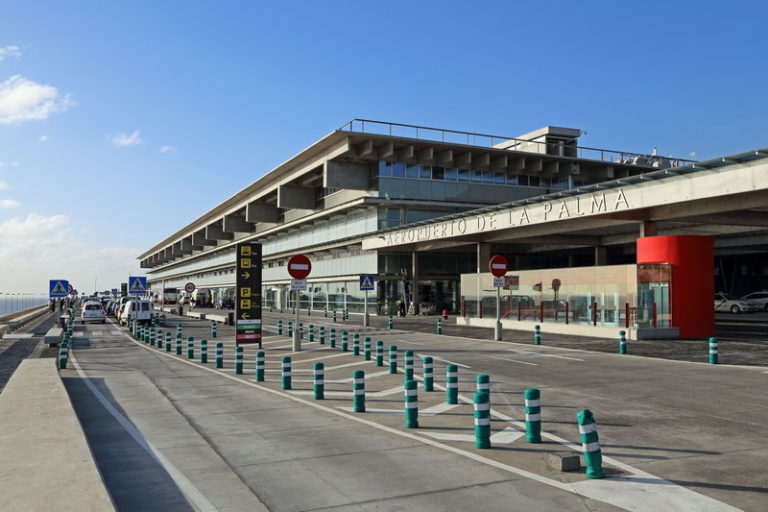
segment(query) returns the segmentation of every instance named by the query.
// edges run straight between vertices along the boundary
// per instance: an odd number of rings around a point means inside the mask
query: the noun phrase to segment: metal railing
[[[561,156],[661,169],[681,166],[696,162],[692,160],[655,155],[567,145],[559,143],[536,141],[511,137],[405,124],[355,118],[340,127],[338,131],[395,136],[427,141],[442,142],[492,148],[503,142],[509,144],[503,149],[556,156]]]

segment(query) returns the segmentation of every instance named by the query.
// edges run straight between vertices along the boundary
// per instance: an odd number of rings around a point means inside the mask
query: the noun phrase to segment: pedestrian
[[[405,301],[399,301],[399,313],[401,317],[405,317],[406,315],[406,310]]]
[[[50,313],[54,313],[56,308],[56,306],[55,299],[50,299],[49,303]]]

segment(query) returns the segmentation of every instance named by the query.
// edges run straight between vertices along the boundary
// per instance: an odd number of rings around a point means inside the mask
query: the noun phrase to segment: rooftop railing
[[[353,119],[340,127],[339,131],[395,136],[427,141],[442,142],[492,148],[501,143],[506,143],[504,149],[508,150],[593,160],[620,164],[662,169],[682,166],[696,162],[691,160],[648,154],[610,150],[572,145],[563,140],[556,142],[545,142],[494,135],[380,121],[363,119]]]

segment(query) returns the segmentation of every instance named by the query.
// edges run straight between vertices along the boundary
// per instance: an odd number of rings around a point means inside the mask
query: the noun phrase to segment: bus
[[[177,288],[164,288],[161,296],[157,298],[157,303],[162,304],[176,304],[178,299],[178,292]]]

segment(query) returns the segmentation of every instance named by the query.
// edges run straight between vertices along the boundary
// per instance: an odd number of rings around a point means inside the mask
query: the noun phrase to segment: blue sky
[[[311,2],[104,2],[2,1],[0,5],[0,216],[0,291],[33,292],[44,290],[48,277],[66,277],[90,292],[96,278],[100,289],[117,286],[135,266],[134,257],[350,118],[358,117],[514,136],[547,124],[585,129],[582,145],[648,153],[655,145],[661,153],[702,159],[768,146],[768,103],[765,99],[768,41],[763,26],[768,8],[759,2],[656,2],[363,2],[341,1]]]

